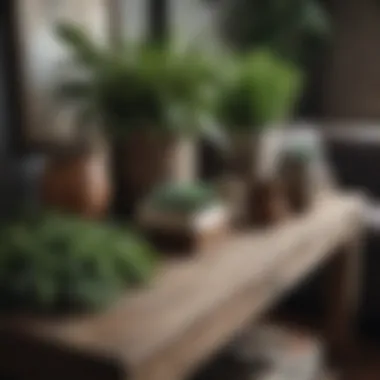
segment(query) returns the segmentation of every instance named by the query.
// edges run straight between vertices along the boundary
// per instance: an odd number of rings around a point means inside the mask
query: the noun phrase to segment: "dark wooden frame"
[[[18,155],[26,152],[26,145],[23,133],[23,126],[25,122],[24,118],[25,114],[22,105],[22,82],[21,67],[20,63],[21,59],[19,54],[18,43],[19,38],[15,21],[16,19],[16,8],[15,1],[3,1],[1,4],[1,21],[3,29],[4,39],[4,59],[3,66],[6,73],[5,78],[5,100],[8,111],[7,136],[8,153]]]
[[[160,43],[169,37],[169,9],[170,5],[169,0],[149,0],[148,5],[149,3],[148,16],[147,14],[149,28],[148,37],[151,41],[155,42]]]

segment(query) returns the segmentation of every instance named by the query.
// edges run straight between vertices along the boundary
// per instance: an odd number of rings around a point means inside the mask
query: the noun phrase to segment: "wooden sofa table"
[[[329,262],[328,291],[326,295],[326,339],[334,353],[344,355],[351,338],[351,323],[358,305],[359,249],[362,227],[362,198],[354,195],[331,195],[324,198],[308,213],[283,225],[264,231],[244,232],[228,237],[218,246],[190,258],[165,262],[150,287],[129,294],[112,308],[101,314],[52,320],[43,320],[35,318],[0,318],[0,370],[28,379],[98,379],[173,380],[186,378],[206,359],[233,336],[242,327],[261,315],[283,295],[322,263]]]

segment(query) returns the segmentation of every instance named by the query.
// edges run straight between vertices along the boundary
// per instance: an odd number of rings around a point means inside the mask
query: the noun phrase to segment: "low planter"
[[[112,186],[110,178],[109,156],[106,147],[97,147],[89,149],[72,150],[53,154],[48,158],[44,174],[42,180],[42,199],[44,204],[48,207],[90,218],[99,219],[107,215],[112,197]]]
[[[222,236],[228,231],[230,222],[230,217],[228,208],[223,204],[207,190],[203,189],[199,189],[190,185],[183,186],[173,185],[158,190],[140,206],[138,214],[138,220],[139,224],[155,244],[161,249],[169,252],[174,250],[179,253],[185,253],[196,250],[200,250],[210,245],[218,242]]]

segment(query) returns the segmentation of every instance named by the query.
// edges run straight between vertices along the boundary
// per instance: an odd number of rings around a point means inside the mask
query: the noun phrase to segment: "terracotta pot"
[[[97,150],[78,153],[71,153],[50,158],[47,164],[42,183],[42,197],[44,202],[47,206],[67,212],[74,213],[84,217],[97,219],[103,217],[107,214],[109,207],[111,198],[112,190],[110,179],[108,153],[104,150]]]
[[[185,182],[194,180],[196,177],[196,144],[194,140],[161,134],[147,133],[140,132],[129,136],[117,144],[117,152],[116,157],[117,175],[119,178],[119,196],[123,205],[122,207],[134,213],[139,202],[156,186],[168,182]]]

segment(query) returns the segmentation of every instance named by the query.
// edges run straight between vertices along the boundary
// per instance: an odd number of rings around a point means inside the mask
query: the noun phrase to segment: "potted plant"
[[[302,77],[299,71],[289,63],[285,62],[269,51],[257,51],[242,58],[237,64],[234,78],[221,94],[218,113],[221,121],[225,128],[231,143],[231,151],[230,160],[232,173],[236,174],[249,186],[256,186],[258,178],[258,171],[261,158],[261,139],[267,131],[286,122],[291,115],[300,92],[302,81]],[[247,194],[252,193],[247,190]]]
[[[200,183],[194,183],[190,184],[168,184],[155,189],[145,200],[141,205],[139,212],[139,223],[153,240],[157,244],[162,248],[168,250],[174,249],[178,251],[183,250],[184,252],[198,248],[202,248],[205,244],[219,239],[221,235],[227,231],[229,224],[229,212],[217,194],[210,186]]]
[[[268,51],[259,51],[246,56],[237,61],[233,78],[221,93],[218,113],[220,122],[224,125],[231,142],[233,165],[233,169],[243,175],[248,176],[254,175],[255,163],[258,151],[257,144],[264,130],[286,121],[291,115],[301,88],[301,75],[296,68],[280,59],[274,54]]]
[[[85,220],[78,217],[49,212],[45,212],[38,215],[17,218],[0,226],[1,241],[0,254],[1,265],[0,274],[1,311],[10,312],[65,313],[92,310],[105,307],[125,292],[128,288],[146,283],[152,276],[156,261],[156,253],[149,245],[132,231]]]
[[[114,144],[121,180],[121,186],[124,197],[129,195],[128,203],[134,203],[152,189],[157,184],[170,180],[192,180],[195,176],[194,132],[202,127],[202,117],[208,114],[213,95],[213,86],[216,76],[208,62],[195,52],[177,53],[168,46],[158,48],[145,44],[135,47],[128,46],[117,51],[102,50],[91,41],[82,31],[71,25],[62,25],[59,30],[59,35],[71,49],[78,62],[88,73],[87,78],[80,83],[77,82],[68,86],[78,90],[73,95],[80,95],[100,114],[105,131]]]

